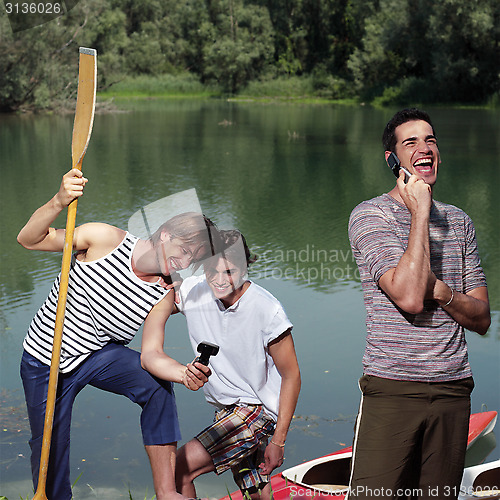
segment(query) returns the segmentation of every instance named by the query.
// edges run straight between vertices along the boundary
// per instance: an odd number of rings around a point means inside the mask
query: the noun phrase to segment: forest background
[[[63,109],[69,101],[73,107],[77,84],[78,46],[93,47],[98,51],[98,91],[103,95],[196,95],[250,97],[277,97],[340,100],[386,105],[413,103],[470,104],[498,107],[500,99],[500,2],[496,0],[82,0],[61,2],[64,14],[41,25],[22,30],[6,12],[14,7],[4,0],[5,9],[0,14],[0,112]]]

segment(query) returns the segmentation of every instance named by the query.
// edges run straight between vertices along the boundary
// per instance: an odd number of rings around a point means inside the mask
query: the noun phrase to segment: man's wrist
[[[58,213],[59,213],[64,210],[65,207],[63,202],[60,199],[57,192],[50,200],[52,207],[52,209]]]
[[[284,442],[281,444],[277,442],[274,441],[273,438],[270,441],[270,443],[281,448],[284,448],[285,446],[285,442]]]
[[[454,298],[454,290],[451,288],[450,287],[451,295],[448,301],[440,307],[448,307],[452,302]]]
[[[455,290],[454,290],[448,285],[442,281],[438,280],[435,290],[435,299],[441,307],[446,307],[450,306],[455,298],[456,294]]]

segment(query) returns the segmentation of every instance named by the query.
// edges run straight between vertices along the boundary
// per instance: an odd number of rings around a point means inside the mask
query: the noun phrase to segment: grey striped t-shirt
[[[349,223],[349,236],[354,255],[359,268],[367,315],[366,320],[367,336],[365,353],[363,359],[364,373],[390,379],[430,382],[456,380],[471,376],[464,330],[451,316],[434,301],[425,301],[423,313],[414,315],[408,314],[397,307],[377,284],[384,273],[396,267],[408,244],[411,216],[405,205],[385,194],[376,198],[363,202],[352,211]],[[454,206],[434,201],[430,216],[430,236],[431,268],[437,277],[458,292],[466,293],[478,287],[486,286],[486,280],[480,262],[473,223],[463,211]]]
[[[73,370],[93,352],[98,350],[110,342],[127,344],[132,340],[150,311],[169,292],[158,284],[145,282],[136,276],[132,269],[131,256],[138,239],[127,232],[122,242],[109,254],[95,261],[83,262],[74,258],[71,265],[61,351],[60,369],[64,373]],[[45,364],[50,366],[60,279],[60,274],[55,281],[47,298],[31,322],[23,346],[27,352]]]

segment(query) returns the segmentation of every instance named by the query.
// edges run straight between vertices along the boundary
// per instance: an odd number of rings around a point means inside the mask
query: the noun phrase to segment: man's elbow
[[[490,326],[491,322],[491,317],[489,311],[488,312],[487,316],[480,321],[476,330],[475,331],[480,335],[485,335],[487,332]]]
[[[423,312],[424,308],[425,291],[420,290],[415,287],[405,288],[390,286],[388,280],[381,280],[379,282],[379,286],[382,291],[393,304],[398,308],[408,314],[415,315]]]
[[[141,366],[144,370],[148,370],[148,358],[147,353],[142,352],[140,358]]]
[[[281,374],[283,382],[289,387],[293,387],[297,394],[298,395],[300,393],[302,381],[301,380],[301,375],[299,367],[297,365],[296,369],[291,370],[285,374]]]
[[[30,250],[31,249],[30,246],[27,241],[25,241],[23,237],[22,232],[20,232],[17,236],[17,242],[26,249]]]
[[[16,239],[18,243],[26,249],[31,250],[36,250],[39,248],[39,244],[42,243],[48,236],[50,240],[49,232],[48,232],[37,240],[33,240],[33,237],[23,228],[18,234]]]
[[[409,314],[414,315],[422,313],[424,309],[424,301],[417,298],[405,298],[395,303],[400,309]]]

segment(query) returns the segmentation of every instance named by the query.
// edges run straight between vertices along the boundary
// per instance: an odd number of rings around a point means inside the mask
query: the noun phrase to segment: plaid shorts
[[[213,424],[200,433],[196,437],[205,448],[211,456],[216,469],[215,473],[220,474],[231,468],[234,479],[239,488],[243,490],[258,488],[269,481],[269,476],[260,474],[259,466],[264,460],[264,454],[269,438],[274,433],[275,423],[265,414],[261,405],[253,405],[243,406],[233,405],[216,411]]]

